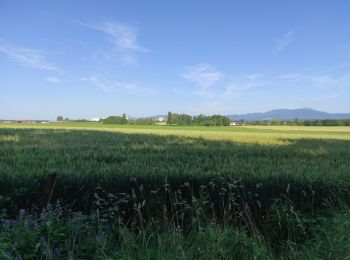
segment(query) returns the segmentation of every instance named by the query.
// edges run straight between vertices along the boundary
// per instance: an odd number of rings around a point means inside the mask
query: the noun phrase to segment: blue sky
[[[125,113],[134,116],[145,116],[172,112],[195,114],[237,114],[251,112],[262,112],[278,108],[295,108],[308,107],[330,112],[350,112],[350,1],[342,1],[161,1],[26,1],[2,0],[0,4],[0,119],[55,119],[57,115],[72,118],[92,118]]]

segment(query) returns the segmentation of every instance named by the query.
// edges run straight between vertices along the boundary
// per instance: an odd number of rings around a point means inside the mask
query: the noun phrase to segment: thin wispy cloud
[[[123,23],[117,22],[109,22],[99,25],[95,25],[84,23],[77,21],[78,24],[82,25],[101,32],[107,36],[109,40],[116,48],[121,55],[122,61],[127,64],[132,64],[137,63],[137,58],[136,53],[146,53],[151,52],[146,48],[141,46],[138,42],[138,35],[139,29],[136,27],[128,25]]]
[[[309,74],[301,73],[290,73],[292,74],[287,74],[279,75],[278,78],[285,80],[287,80],[293,82],[309,82],[309,84],[318,85],[324,85],[333,86],[331,85],[337,84],[338,80],[332,76],[326,73],[307,73]]]
[[[277,76],[282,79],[293,80],[301,80],[299,79],[303,78],[303,74],[301,73],[287,73],[289,74],[284,74]]]
[[[214,67],[208,64],[198,64],[196,65],[187,67],[185,73],[181,75],[184,79],[188,80],[196,85],[199,89],[201,93],[205,93],[207,91],[223,78],[223,74]]]
[[[149,52],[149,50],[139,45],[137,41],[138,35],[138,28],[137,28],[127,25],[119,23],[107,23],[100,27],[99,29],[110,36],[111,41],[121,50],[130,50],[140,52]]]
[[[240,76],[231,77],[231,78],[228,84],[225,89],[224,96],[227,97],[231,97],[237,94],[238,91],[242,91],[251,89],[257,87],[263,86],[268,84],[270,80],[266,78],[266,74],[264,73],[260,73],[262,74],[251,74]]]
[[[281,75],[277,75],[274,81],[280,85],[286,88],[294,88],[296,93],[302,91],[307,96],[309,102],[329,102],[336,99],[341,98],[346,93],[350,87],[350,73],[346,73],[340,74],[339,71],[336,73],[329,73],[334,70],[332,69],[333,68],[321,71],[312,73],[293,73]],[[339,68],[343,68],[340,65]]]
[[[310,99],[310,100],[315,101],[322,101],[332,99],[338,98],[341,94],[340,92],[338,93],[326,95],[317,96]]]
[[[299,73],[277,74],[257,74],[239,75],[232,77],[230,77],[224,91],[223,96],[226,97],[232,97],[246,93],[250,93],[258,89],[284,88],[294,88],[297,92],[302,89],[310,91],[313,89],[314,91],[322,89],[324,91],[328,90],[331,91],[336,91],[350,87],[350,74],[344,74],[338,75],[322,72],[315,72],[313,73]]]
[[[282,37],[278,38],[276,42],[276,46],[271,50],[271,52],[273,55],[277,55],[285,49],[292,41],[295,37],[296,34],[294,30],[291,30],[283,35]]]
[[[92,76],[90,77],[85,77],[80,79],[83,81],[89,82],[91,83],[101,90],[105,92],[114,92],[118,91],[131,92],[135,92],[139,90],[139,89],[135,83],[127,83],[114,81],[101,77],[96,76]]]
[[[23,48],[16,47],[0,43],[0,51],[8,56],[14,61],[22,65],[30,67],[37,69],[39,69],[58,72],[58,73],[62,73],[62,70],[57,67],[48,61],[46,55],[41,51],[33,49]]]
[[[52,83],[56,84],[61,82],[61,80],[59,78],[55,77],[48,77],[44,79],[46,81],[50,83]]]

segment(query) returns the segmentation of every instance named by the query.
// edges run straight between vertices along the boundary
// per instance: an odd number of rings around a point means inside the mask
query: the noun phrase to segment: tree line
[[[180,125],[207,126],[226,126],[230,125],[230,119],[224,116],[220,115],[216,115],[208,116],[201,114],[202,115],[193,116],[186,114],[180,114],[169,112],[168,111],[168,116],[167,123],[170,125]]]
[[[226,126],[230,125],[230,121],[227,117],[220,115],[215,115],[209,116],[203,115],[193,116],[186,114],[180,114],[168,112],[166,123],[169,125],[193,126]],[[150,125],[158,123],[158,121],[151,118],[147,118],[133,119],[131,120],[127,118],[125,114],[122,116],[110,116],[101,121],[105,124],[133,124],[146,125]]]
[[[226,126],[230,125],[230,120],[227,116],[217,115],[207,116],[202,114],[193,116],[191,115],[168,112],[167,116],[166,121],[162,121],[169,125],[192,126]],[[281,120],[258,120],[254,121],[236,120],[240,125],[283,125],[306,126],[350,126],[350,119],[326,119],[304,120],[295,118],[297,119],[285,121]],[[110,116],[106,118],[101,120],[103,124],[119,124],[142,125],[152,125],[160,123],[157,119],[150,118],[128,119],[125,113],[121,116]],[[67,121],[86,122],[89,120],[70,120],[67,118],[64,119],[62,116],[58,116],[56,121]]]

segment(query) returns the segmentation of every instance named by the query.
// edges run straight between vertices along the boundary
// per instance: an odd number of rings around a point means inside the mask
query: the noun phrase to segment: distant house
[[[238,122],[231,121],[230,124],[230,126],[238,126],[241,124]]]
[[[93,118],[89,121],[94,122],[98,122],[102,119],[100,118]]]
[[[158,117],[157,119],[159,122],[163,122],[166,121],[164,117],[160,116],[162,117]]]

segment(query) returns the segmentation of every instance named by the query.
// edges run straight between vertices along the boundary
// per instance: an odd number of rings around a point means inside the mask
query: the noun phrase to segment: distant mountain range
[[[313,109],[307,108],[303,108],[299,109],[279,109],[273,110],[263,113],[253,113],[234,115],[227,115],[232,120],[241,120],[241,119],[249,121],[272,120],[284,120],[288,121],[296,119],[302,120],[323,119],[350,119],[350,113],[342,113],[344,114],[336,113],[330,113],[319,111]]]

